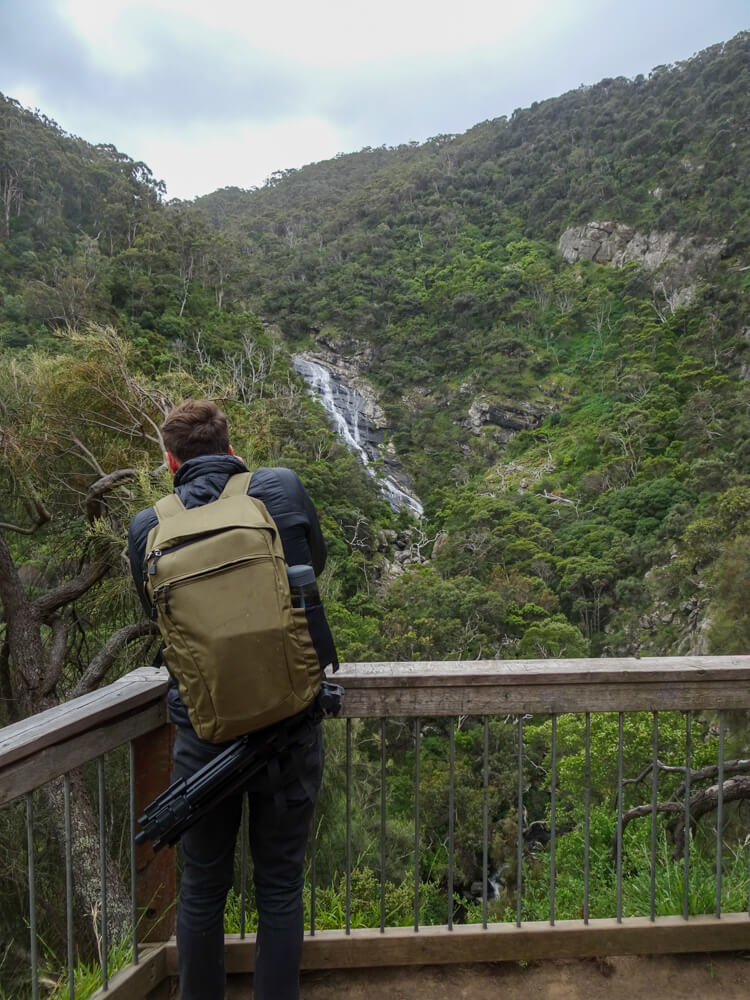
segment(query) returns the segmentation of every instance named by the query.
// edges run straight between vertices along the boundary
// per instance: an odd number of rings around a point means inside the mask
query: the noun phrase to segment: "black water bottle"
[[[288,567],[287,571],[293,608],[309,608],[321,604],[316,578],[312,566],[300,564]]]

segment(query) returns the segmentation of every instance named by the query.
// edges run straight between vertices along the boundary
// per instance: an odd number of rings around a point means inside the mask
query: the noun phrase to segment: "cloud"
[[[289,74],[283,66],[225,30],[215,31],[209,39],[198,31],[195,24],[174,19],[167,11],[153,10],[146,19],[133,20],[118,36],[116,48],[108,62],[64,20],[50,0],[29,7],[0,6],[0,54],[4,77],[14,88],[34,92],[41,104],[53,104],[59,109],[76,113],[85,119],[104,114],[113,117],[125,114],[133,122],[184,125],[207,120],[221,123],[241,115],[263,122],[294,111],[300,103],[304,81]]]
[[[605,76],[632,75],[683,57],[740,29],[747,17],[747,0],[659,0],[522,0],[382,0],[376,5],[350,0],[287,0],[283,3],[253,4],[231,0],[0,0],[0,90],[56,118],[62,127],[93,142],[111,142],[167,179],[170,193],[185,196],[228,184],[255,185],[272,171],[370,145],[393,145],[445,132],[461,132],[476,124]]]
[[[40,73],[45,80],[69,81],[72,87],[78,87],[79,67],[87,61],[86,47],[72,32],[52,0],[39,0],[26,4],[16,4],[12,2],[0,4],[0,63],[3,75],[3,88],[23,86],[28,88],[37,83]]]
[[[41,104],[61,109],[86,122],[104,113],[146,125],[186,127],[211,120],[218,125],[236,120],[264,123],[290,116],[323,116],[343,129],[372,118],[395,122],[399,133],[429,104],[434,111],[461,100],[461,95],[481,83],[475,72],[487,72],[498,55],[509,64],[516,49],[529,47],[534,37],[548,37],[559,18],[548,13],[543,31],[534,22],[547,0],[528,0],[522,5],[480,0],[417,2],[383,0],[376,6],[341,0],[320,0],[315,4],[291,0],[282,5],[247,5],[218,0],[209,5],[189,0],[163,0],[148,6],[128,0],[38,0],[29,4],[5,0],[0,13],[0,53],[5,77],[16,88],[35,94]]]
[[[297,117],[269,124],[242,124],[227,130],[200,129],[195,133],[185,136],[154,133],[140,139],[141,147],[138,156],[151,165],[158,164],[157,174],[176,179],[174,183],[168,181],[168,196],[186,199],[225,186],[248,188],[261,185],[276,170],[301,167],[307,163],[331,158],[348,146],[346,140],[340,132],[323,119]]]

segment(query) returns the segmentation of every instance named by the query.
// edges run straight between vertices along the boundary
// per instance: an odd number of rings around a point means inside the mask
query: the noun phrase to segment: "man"
[[[323,750],[319,724],[303,711],[294,745],[249,780],[246,787],[226,799],[182,835],[184,861],[177,914],[177,932],[181,1000],[224,1000],[223,916],[227,893],[232,884],[235,844],[240,822],[243,790],[249,792],[250,842],[259,919],[254,980],[255,1000],[296,1000],[304,924],[302,900],[306,843],[323,769]],[[248,471],[230,445],[226,417],[212,401],[190,399],[171,410],[162,427],[166,461],[174,479],[174,489],[187,509],[216,501],[231,475]],[[287,564],[309,564],[318,575],[325,565],[326,549],[315,510],[297,474],[284,468],[262,468],[255,470],[247,493],[263,502],[279,530]],[[168,702],[170,719],[177,727],[172,780],[190,776],[220,753],[228,744],[206,742],[195,734],[174,677],[170,676]],[[158,519],[151,507],[132,518],[128,538],[130,562],[135,584],[144,607],[150,611],[143,580],[147,538]]]

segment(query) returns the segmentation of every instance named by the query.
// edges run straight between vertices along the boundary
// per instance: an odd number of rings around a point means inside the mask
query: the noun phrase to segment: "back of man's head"
[[[161,429],[166,450],[182,462],[201,455],[224,454],[229,453],[229,436],[226,416],[215,403],[209,400],[186,400],[172,409],[167,416]]]

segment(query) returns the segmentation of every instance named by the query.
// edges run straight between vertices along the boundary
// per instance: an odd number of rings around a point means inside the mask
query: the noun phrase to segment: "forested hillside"
[[[169,201],[148,167],[110,146],[93,146],[6,97],[0,103],[0,724],[87,691],[153,656],[151,629],[136,605],[122,548],[129,516],[169,488],[158,427],[169,406],[184,396],[212,396],[231,414],[234,448],[250,465],[285,464],[298,470],[320,511],[331,557],[322,584],[342,660],[452,659],[749,652],[750,642],[750,33],[634,80],[609,79],[427,143],[370,149],[274,176],[259,190],[222,189],[192,203]],[[392,511],[352,454],[341,444],[290,362],[300,351],[358,375],[385,413],[386,436],[425,505],[423,519]],[[402,896],[409,876],[410,733],[393,730],[389,876]],[[468,887],[482,866],[477,830],[481,730],[467,725],[459,740],[459,773],[465,775],[457,878]],[[512,726],[492,722],[491,863],[498,870],[513,838]],[[363,779],[354,811],[362,891],[367,896],[375,835],[367,802],[379,736],[357,753]],[[581,728],[572,716],[561,727],[568,754],[568,829],[579,829]],[[548,730],[530,725],[530,797],[544,816]],[[446,734],[438,727],[425,743],[423,779],[435,804],[444,790]],[[335,881],[342,850],[340,823],[324,827],[319,877]],[[663,759],[679,765],[683,731],[665,721]],[[651,737],[634,721],[628,765],[636,773]],[[18,931],[19,907],[9,898],[0,908],[7,941]],[[434,889],[446,864],[439,845],[423,861]],[[602,763],[594,803],[604,802],[610,777]],[[730,738],[738,756],[746,756],[746,732],[738,726]],[[715,732],[707,720],[700,754],[710,760]],[[440,810],[425,804],[425,837]],[[325,808],[342,809],[340,790],[333,789]],[[605,846],[612,831],[603,818],[596,835]],[[50,800],[47,821],[54,832],[59,809]],[[51,914],[48,939],[62,940]],[[128,909],[114,893],[112,914]],[[52,879],[53,857],[38,877]]]
[[[749,633],[741,596],[747,579],[749,340],[745,298],[749,281],[750,37],[746,33],[675,66],[655,68],[647,79],[608,79],[454,135],[391,149],[370,149],[274,176],[261,190],[221,189],[193,204],[164,201],[148,167],[109,147],[93,147],[7,99],[2,104],[0,323],[5,361],[68,350],[59,333],[109,323],[128,344],[133,366],[151,380],[187,367],[250,415],[250,453],[258,460],[297,463],[331,525],[342,642],[351,657],[457,656],[742,649]],[[304,349],[349,361],[370,381],[385,411],[391,440],[426,503],[426,520],[398,540],[419,565],[392,583],[394,531],[402,530],[347,455],[327,438],[323,421],[288,368],[288,351]],[[262,385],[270,370],[290,388],[299,410],[289,413]],[[348,465],[345,490],[330,471],[333,461]],[[591,248],[603,224],[610,239],[603,252]]]
[[[746,308],[750,227],[750,36],[744,34],[678,65],[654,69],[647,79],[608,79],[455,135],[395,149],[372,149],[275,176],[263,190],[221,190],[197,202],[215,229],[234,242],[248,265],[236,278],[236,291],[261,315],[278,323],[296,347],[343,356],[367,374],[387,411],[393,441],[427,503],[429,532],[439,540],[430,566],[402,578],[385,598],[388,627],[376,656],[546,655],[557,652],[726,652],[747,648],[748,521],[750,328]],[[604,229],[618,245],[603,253],[593,245]]]

